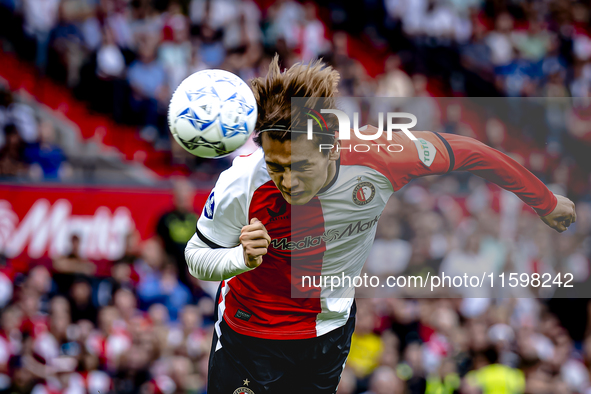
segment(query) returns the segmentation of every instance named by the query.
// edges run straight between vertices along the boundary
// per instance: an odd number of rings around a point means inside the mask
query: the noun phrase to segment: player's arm
[[[534,175],[524,167],[505,154],[475,139],[452,134],[437,134],[429,132],[416,132],[416,137],[424,139],[431,142],[441,157],[438,164],[435,156],[433,164],[429,167],[419,160],[411,170],[410,175],[414,177],[438,173],[445,173],[451,171],[468,171],[514,193],[537,213],[547,225],[560,232],[564,231],[576,218],[574,203],[564,196],[556,196]]]
[[[232,248],[225,248],[208,245],[204,240],[199,237],[199,233],[196,233],[189,241],[185,249],[185,257],[190,274],[198,279],[212,281],[219,281],[227,279],[252,269],[245,264],[242,244]]]
[[[214,281],[224,280],[253,269],[260,265],[269,245],[271,240],[263,224],[254,217],[250,224],[242,228],[238,246],[231,248],[224,248],[210,241],[197,229],[196,233],[187,244],[185,251],[185,256],[190,274],[199,279]]]
[[[224,280],[256,268],[262,263],[263,257],[271,240],[263,224],[254,217],[249,222],[248,211],[251,180],[249,176],[252,173],[244,170],[251,168],[257,157],[251,156],[247,158],[239,157],[235,159],[232,166],[221,174],[212,192],[208,198],[197,224],[196,233],[189,241],[185,249],[185,256],[189,271],[193,276],[203,280],[217,281]],[[261,151],[256,153],[262,155]]]

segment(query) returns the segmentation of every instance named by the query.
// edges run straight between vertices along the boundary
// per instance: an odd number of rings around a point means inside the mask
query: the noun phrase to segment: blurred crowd
[[[69,253],[52,257],[44,257],[26,262],[27,269],[20,269],[4,259],[0,273],[0,393],[166,393],[205,393],[208,356],[212,338],[214,301],[217,283],[202,282],[188,275],[182,252],[196,225],[197,216],[192,210],[194,190],[187,180],[175,181],[175,206],[157,220],[153,238],[142,242],[137,231],[128,234],[125,254],[115,262],[91,261],[82,254],[80,235],[71,234]]]
[[[167,102],[178,84],[191,73],[208,68],[221,68],[235,73],[245,80],[264,74],[272,56],[278,52],[283,67],[321,57],[341,73],[340,92],[342,96],[373,97],[515,97],[519,96],[578,99],[559,103],[574,104],[571,116],[560,118],[560,108],[551,112],[544,125],[553,132],[533,136],[533,149],[583,158],[591,140],[589,123],[591,75],[591,35],[588,28],[591,8],[583,2],[542,0],[525,2],[493,0],[384,0],[359,3],[328,0],[311,1],[193,0],[1,0],[0,5],[0,34],[3,50],[13,51],[36,65],[40,73],[60,81],[73,89],[77,97],[120,122],[138,125],[139,134],[159,149],[172,150],[175,162],[195,161],[177,144],[171,142],[166,121]],[[216,162],[221,168],[230,161],[223,159]],[[441,113],[442,123],[453,114]],[[201,167],[210,170],[202,160]]]
[[[80,238],[73,233],[68,254],[28,261],[28,268],[19,270],[7,260],[0,270],[0,393],[206,393],[207,366],[213,330],[216,282],[202,282],[188,275],[182,252],[186,243],[193,234],[198,215],[191,207],[193,189],[188,181],[177,180],[174,188],[175,206],[155,220],[154,237],[141,242],[137,233],[129,233],[125,255],[104,269],[105,262],[90,261],[80,253]],[[591,393],[591,305],[586,294],[558,288],[549,291],[528,285],[501,289],[497,286],[478,298],[472,298],[460,288],[428,298],[368,295],[358,288],[356,327],[349,356],[338,393],[397,394],[487,393],[582,394]],[[378,224],[377,237],[364,271],[375,276],[458,274],[465,272],[563,274],[572,272],[577,288],[591,289],[591,201],[577,201],[577,222],[559,236],[511,194],[489,186],[477,177],[449,175],[417,180],[391,198]],[[456,198],[459,190],[464,189],[465,199]]]
[[[464,394],[511,393],[591,393],[591,335],[589,295],[563,288],[545,292],[529,284],[520,284],[518,288],[502,287],[497,281],[493,288],[475,293],[463,287],[424,293],[418,299],[410,289],[375,294],[370,288],[357,288],[357,320],[351,351],[338,393],[413,394],[459,393]],[[577,222],[561,235],[549,228],[515,196],[508,192],[498,194],[478,178],[470,176],[463,178],[452,175],[416,181],[391,198],[378,224],[377,237],[363,272],[380,277],[383,284],[388,276],[469,275],[512,273],[522,274],[549,273],[553,279],[558,274],[573,273],[575,287],[589,288],[591,268],[591,201],[577,201]],[[454,198],[460,188],[466,188],[466,200]]]
[[[457,109],[442,111],[433,128],[474,136],[519,160],[557,192],[573,198],[577,205],[578,221],[558,237],[511,195],[499,192],[468,173],[416,180],[391,199],[378,226],[378,237],[366,266],[367,274],[380,276],[478,270],[497,273],[573,273],[577,283],[588,283],[591,270],[590,109],[591,57],[590,10],[588,3],[571,1],[394,0],[354,2],[323,0],[315,2],[277,1],[267,6],[261,2],[226,0],[0,0],[0,34],[3,46],[34,62],[40,72],[73,88],[79,98],[121,122],[137,124],[143,138],[182,157],[182,148],[169,142],[165,119],[167,101],[180,81],[193,72],[207,68],[224,68],[246,79],[265,74],[271,56],[277,51],[284,67],[321,56],[340,71],[342,96],[421,97],[427,111],[438,111],[437,102],[429,101],[431,95],[578,97],[567,118],[559,107],[540,129],[506,129],[499,120],[489,120],[483,134],[454,123]],[[187,274],[181,250],[193,233],[198,215],[187,204],[187,184],[175,185],[176,207],[159,219],[155,238],[142,242],[130,233],[126,255],[110,267],[110,276],[96,276],[96,263],[79,256],[76,235],[71,238],[71,254],[48,261],[34,261],[27,272],[13,272],[9,261],[0,271],[0,391],[8,393],[48,392],[204,393],[216,284],[199,282]],[[527,299],[491,291],[486,298],[358,298],[357,325],[349,358],[338,393],[487,394],[492,393],[591,394],[591,332],[588,299],[578,299],[563,289],[549,295],[527,286]],[[0,174],[11,176],[25,171],[50,180],[68,173],[68,163],[56,142],[52,126],[4,93],[0,98]],[[355,59],[351,54],[354,36],[376,51],[383,66],[375,79],[369,76],[371,52]],[[526,151],[514,151],[509,138],[526,141]]]
[[[0,138],[0,177],[5,178],[21,177],[32,181],[49,180],[65,181],[71,178],[73,170],[61,145],[61,136],[54,122],[50,119],[42,116],[31,106],[24,102],[15,100],[13,94],[6,87],[0,86]]]
[[[3,0],[0,4],[1,34],[17,53],[35,63],[40,72],[64,83],[75,91],[79,98],[88,101],[93,109],[111,114],[116,121],[139,125],[142,138],[151,141],[160,149],[171,149],[165,115],[170,97],[180,82],[191,73],[208,68],[222,68],[235,72],[246,80],[265,73],[272,51],[265,53],[265,48],[285,47],[283,54],[297,50],[301,58],[311,59],[327,48],[327,42],[324,38],[324,26],[315,16],[316,6],[293,3],[277,4],[269,10],[270,19],[264,19],[258,5],[251,1],[169,0],[39,0]]]

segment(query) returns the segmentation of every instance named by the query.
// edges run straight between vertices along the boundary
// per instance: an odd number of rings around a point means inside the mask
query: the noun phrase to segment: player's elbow
[[[194,277],[200,280],[209,281],[217,281],[221,279],[219,278],[215,277],[214,273],[207,269],[207,256],[203,253],[203,249],[189,242],[185,249],[185,258],[187,265],[189,273]]]
[[[189,242],[185,248],[185,259],[188,269],[189,273],[194,277],[201,280],[207,280],[203,276],[201,270],[198,269],[199,265],[199,259],[197,255],[196,257],[197,252],[197,248]]]

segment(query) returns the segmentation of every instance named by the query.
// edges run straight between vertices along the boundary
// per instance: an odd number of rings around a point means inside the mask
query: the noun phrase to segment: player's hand
[[[256,218],[252,218],[249,225],[243,227],[239,239],[243,247],[245,263],[249,268],[257,268],[262,262],[262,256],[267,253],[267,249],[271,241],[271,239],[267,231],[262,222],[261,222]]]
[[[575,204],[570,200],[564,196],[556,195],[558,201],[557,205],[553,211],[549,214],[540,218],[549,226],[559,232],[565,231],[570,225],[570,224],[575,222],[576,220]]]

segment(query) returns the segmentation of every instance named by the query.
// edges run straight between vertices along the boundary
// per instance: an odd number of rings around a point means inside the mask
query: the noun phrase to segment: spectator
[[[400,239],[401,231],[401,225],[395,221],[385,220],[383,225],[378,224],[378,231],[380,236],[374,243],[370,255],[366,264],[366,268],[370,274],[381,276],[385,280],[387,276],[399,274],[405,270],[410,260],[412,248],[408,241]]]
[[[36,382],[36,378],[24,364],[23,357],[19,356],[15,356],[10,359],[9,368],[10,374],[12,377],[10,386],[5,388],[4,392],[20,394],[26,394],[32,391]]]
[[[355,372],[358,379],[364,379],[368,377],[378,365],[383,348],[382,340],[378,335],[373,332],[375,326],[376,318],[373,311],[368,302],[358,302],[358,306],[356,318],[356,327],[351,342],[351,348],[348,360],[348,364]]]
[[[491,48],[486,41],[486,26],[480,21],[473,26],[472,39],[461,47],[461,59],[464,67],[479,74],[484,78],[490,80],[493,76],[493,71],[492,52]]]
[[[221,40],[221,35],[218,31],[217,33],[207,22],[200,27],[199,44],[198,42],[197,50],[200,54],[200,58],[207,67],[212,68],[220,67],[223,62],[226,55],[226,51]]]
[[[8,125],[4,130],[5,142],[4,146],[0,151],[0,176],[7,177],[13,177],[23,175],[26,168],[24,160],[24,145],[16,129],[13,125]]]
[[[111,268],[111,276],[102,280],[99,285],[97,295],[98,304],[102,306],[109,304],[117,290],[122,288],[127,289],[132,289],[139,279],[131,277],[136,275],[132,265],[124,261],[116,261]]]
[[[44,72],[47,65],[47,60],[50,38],[50,32],[57,23],[59,10],[60,0],[23,0],[24,31],[34,43],[36,53],[35,62],[40,71]]]
[[[189,285],[189,275],[185,260],[184,254],[185,246],[195,232],[198,216],[194,213],[193,204],[195,192],[193,187],[187,179],[177,179],[174,183],[173,193],[174,197],[174,209],[161,216],[157,224],[156,231],[163,245],[166,252],[176,264],[179,274],[179,278],[185,285]]]
[[[425,394],[452,393],[460,388],[461,381],[459,375],[457,374],[455,361],[451,359],[447,359],[442,363],[437,372],[437,374],[432,374],[427,380]]]
[[[74,234],[71,237],[71,249],[69,254],[55,258],[53,261],[54,279],[57,285],[60,294],[68,295],[69,294],[76,275],[91,277],[96,271],[96,266],[81,256],[80,251],[80,239],[78,235]]]
[[[519,51],[524,59],[528,60],[534,63],[541,61],[546,55],[550,46],[551,37],[548,32],[544,29],[541,21],[532,18],[529,22],[529,26],[527,32],[516,32],[513,39],[514,45]]]
[[[300,26],[301,34],[300,32],[301,40],[299,44],[300,48],[300,56],[303,62],[308,62],[317,58],[326,51],[327,43],[325,39],[325,29],[323,24],[317,17],[317,9],[314,3],[310,2],[304,3],[304,15],[303,20]]]
[[[402,63],[399,55],[390,55],[386,61],[385,66],[385,74],[380,79],[378,83],[378,89],[376,92],[376,97],[412,97],[414,93],[414,89],[412,81],[406,72],[402,70]]]
[[[80,388],[74,378],[73,373],[76,369],[77,361],[74,357],[65,357],[57,357],[53,359],[49,365],[50,374],[46,380],[42,383],[40,383],[34,387],[32,393],[37,394],[49,394],[54,392],[67,391],[73,391]]]
[[[186,356],[193,360],[197,359],[208,351],[208,344],[206,341],[206,331],[202,328],[203,322],[201,312],[198,307],[191,305],[185,305],[180,313],[179,320],[180,324],[173,328],[168,332],[167,341],[168,347],[173,354],[181,354]]]
[[[342,373],[337,392],[336,394],[352,394],[356,393],[357,386],[355,374],[350,368],[345,368]]]
[[[100,24],[97,18],[98,2],[91,0],[62,0],[61,9],[62,15],[65,19],[70,21],[77,26],[83,38],[84,47],[92,51],[97,49],[101,41],[101,29]]]
[[[187,18],[179,13],[169,16],[169,24],[172,36],[172,40],[166,41],[161,44],[158,55],[160,61],[166,71],[169,91],[173,92],[178,86],[189,74],[189,67],[192,57],[192,48],[190,40],[190,30]]]
[[[492,53],[492,64],[497,67],[508,65],[513,59],[513,45],[511,37],[511,31],[513,27],[513,19],[511,15],[507,13],[502,13],[496,17],[495,24],[495,30],[489,33],[486,39]]]
[[[485,272],[497,272],[500,268],[498,264],[498,250],[494,248],[483,248],[482,233],[476,231],[468,236],[464,242],[461,249],[453,250],[449,252],[441,264],[440,273],[444,272],[449,275],[455,275],[459,272],[470,274]],[[455,289],[466,297],[485,296],[484,289],[479,290],[477,296],[472,288],[467,287],[459,287]]]
[[[96,69],[95,71],[97,79],[95,93],[90,99],[94,107],[101,111],[112,113],[116,120],[121,120],[123,115],[122,112],[124,93],[124,78],[126,70],[126,65],[124,56],[121,50],[116,44],[114,34],[108,26],[103,29],[102,42],[96,54]]]
[[[78,85],[80,73],[80,69],[86,56],[86,49],[84,45],[84,37],[76,22],[78,17],[77,13],[71,7],[72,1],[60,3],[58,23],[53,29],[51,37],[51,45],[57,56],[57,60],[61,66],[60,69],[65,70],[65,81],[68,87],[73,88]]]
[[[142,279],[138,286],[138,296],[142,304],[142,308],[146,309],[151,305],[155,303],[160,303],[166,306],[169,311],[172,320],[176,320],[179,313],[184,306],[190,302],[191,298],[191,293],[185,285],[178,281],[177,276],[177,270],[175,264],[169,263],[165,265],[160,273],[155,272]]]
[[[70,177],[72,169],[68,163],[65,155],[63,151],[56,143],[56,131],[53,123],[47,120],[42,120],[39,125],[39,142],[26,148],[24,153],[26,160],[31,166],[31,171],[34,178],[57,179],[62,179]]]
[[[477,387],[481,389],[483,394],[492,394],[500,391],[509,392],[521,393],[525,391],[525,379],[522,371],[498,363],[498,355],[493,348],[488,348],[485,353],[477,356],[475,360],[476,370],[469,373],[466,377],[468,385]]]
[[[159,41],[163,27],[163,21],[161,15],[154,7],[152,2],[148,1],[138,1],[133,3],[131,8],[132,14],[131,20],[124,20],[120,22],[128,25],[132,35],[133,43],[140,45],[139,51],[141,54],[141,49],[142,41],[145,40],[155,43]]]
[[[139,118],[141,124],[145,126],[141,133],[142,137],[151,141],[155,141],[159,134],[159,124],[163,115],[161,110],[164,103],[168,100],[169,96],[164,68],[156,58],[156,48],[154,43],[149,40],[145,39],[141,41],[139,49],[139,59],[130,66],[128,73],[128,80],[132,90],[131,101],[131,109]]]
[[[21,324],[22,312],[18,307],[13,306],[3,309],[0,325],[0,390],[6,390],[10,385],[10,377],[14,371],[15,365],[10,364],[15,362],[11,358],[19,356],[19,350],[17,346],[20,333],[19,329]],[[23,382],[20,382],[20,385],[27,385]],[[22,380],[27,380],[26,378]]]
[[[97,320],[97,310],[92,301],[92,288],[89,280],[82,278],[76,278],[73,283],[70,290],[70,308],[75,322],[82,320],[87,320],[95,324]]]
[[[367,394],[401,394],[404,392],[402,384],[400,380],[396,375],[395,371],[388,367],[379,367],[374,373],[371,378],[369,384],[370,390],[364,393]]]
[[[138,326],[132,324],[137,317],[141,317],[138,313],[138,308],[137,310],[138,303],[137,299],[133,291],[129,289],[121,288],[114,293],[113,300],[113,305],[117,308],[118,314],[124,324],[127,325],[129,330],[138,329]]]
[[[117,1],[100,1],[98,14],[104,16],[104,26],[110,30],[113,33],[116,45],[124,51],[131,51],[135,46],[135,38],[132,31],[132,26],[129,20],[130,11],[121,6],[121,2]]]
[[[7,114],[8,123],[11,123],[15,125],[22,140],[27,144],[35,143],[39,139],[39,134],[37,121],[35,118],[36,114],[32,107],[22,102],[12,102],[12,99],[10,98]]]

